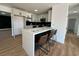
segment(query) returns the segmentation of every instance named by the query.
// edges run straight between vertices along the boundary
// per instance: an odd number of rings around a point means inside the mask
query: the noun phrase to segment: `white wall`
[[[48,22],[51,22],[52,18],[52,9],[48,10]]]
[[[61,43],[64,43],[66,33],[67,29],[65,28],[67,28],[68,16],[67,18],[68,14],[68,5],[66,4],[57,4],[53,6],[52,9],[52,22],[51,20],[52,23],[51,24],[52,28],[57,29],[57,34],[56,35],[57,39],[56,37],[57,40],[55,40]]]

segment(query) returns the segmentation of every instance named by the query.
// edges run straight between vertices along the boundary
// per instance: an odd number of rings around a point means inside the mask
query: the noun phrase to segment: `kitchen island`
[[[34,55],[35,50],[34,52],[35,45],[35,36],[38,34],[40,34],[47,31],[52,30],[52,28],[50,27],[39,27],[41,28],[36,28],[24,29],[22,31],[22,46],[26,52],[29,56],[34,56]]]

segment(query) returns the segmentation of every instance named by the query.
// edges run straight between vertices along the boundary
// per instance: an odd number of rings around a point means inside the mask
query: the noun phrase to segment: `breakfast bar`
[[[22,31],[22,46],[26,52],[29,56],[34,56],[35,50],[34,51],[35,45],[35,36],[39,34],[43,34],[45,32],[52,30],[52,28],[50,27],[39,27],[41,28],[36,28],[24,29]]]

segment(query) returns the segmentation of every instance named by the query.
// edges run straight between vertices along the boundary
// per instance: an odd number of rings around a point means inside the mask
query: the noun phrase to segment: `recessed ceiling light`
[[[39,10],[35,9],[34,11],[37,12]]]
[[[79,11],[73,11],[73,13],[77,13]]]

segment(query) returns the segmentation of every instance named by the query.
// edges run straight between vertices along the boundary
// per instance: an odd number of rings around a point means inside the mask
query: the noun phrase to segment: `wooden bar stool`
[[[35,44],[35,50],[39,49],[46,54],[48,54],[48,49],[46,48],[49,48],[44,46],[47,44],[48,34],[46,34],[42,36],[38,39],[40,40]],[[40,56],[40,51],[39,54]]]
[[[54,36],[56,35],[57,31],[57,30],[52,29],[50,32],[49,36],[48,37],[49,49],[50,52],[50,48],[51,44],[53,47],[55,44]]]

